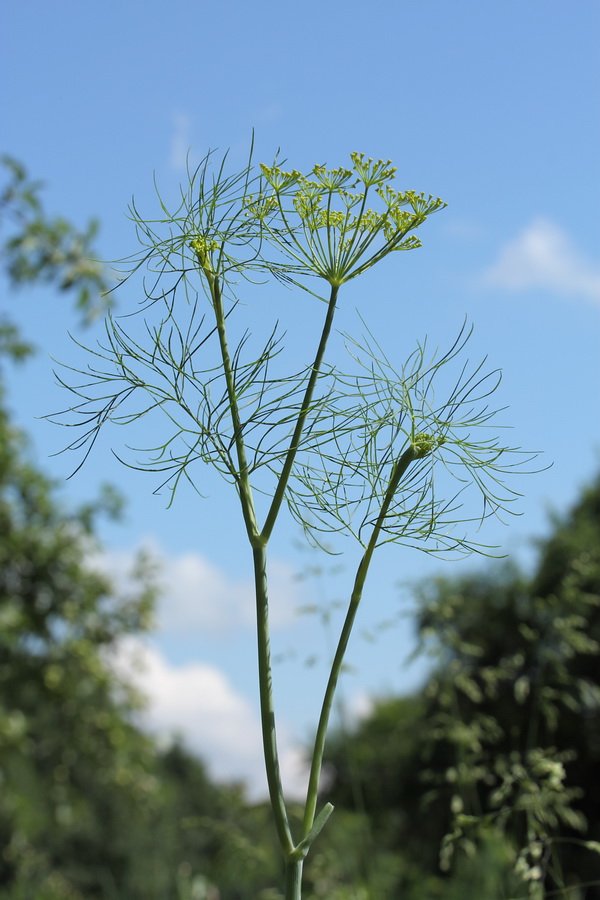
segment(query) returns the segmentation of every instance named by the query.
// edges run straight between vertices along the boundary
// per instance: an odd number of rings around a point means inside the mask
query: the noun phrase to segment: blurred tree
[[[98,514],[119,515],[122,499],[105,487],[98,500],[74,511],[62,508],[54,486],[27,460],[27,439],[13,426],[4,405],[0,381],[0,895],[7,900],[117,900],[255,900],[275,882],[273,831],[265,806],[249,807],[240,787],[219,788],[212,784],[202,763],[177,743],[162,750],[133,724],[143,701],[123,676],[119,663],[125,639],[149,629],[154,601],[152,562],[140,555],[135,563],[127,594],[117,588],[95,562],[102,555],[93,535]],[[91,260],[95,223],[82,232],[61,218],[48,218],[39,197],[40,183],[31,181],[19,162],[3,158],[9,181],[0,194],[0,225],[4,231],[0,245],[0,260],[10,288],[43,283],[71,294],[83,325],[106,306],[101,295],[109,283],[104,268]],[[0,358],[25,359],[35,350],[9,318],[0,321]]]
[[[0,884],[6,884],[38,864],[40,853],[50,867],[67,868],[69,879],[86,887],[85,879],[99,879],[97,863],[117,875],[122,865],[122,851],[114,845],[115,817],[127,811],[128,818],[143,804],[152,785],[148,774],[151,744],[127,723],[138,701],[130,687],[118,677],[113,658],[124,636],[148,628],[153,600],[150,572],[141,558],[135,573],[136,593],[123,596],[89,563],[95,549],[90,528],[103,502],[81,514],[64,512],[53,496],[49,482],[24,460],[23,440],[0,409],[0,771],[4,787],[0,796],[0,825],[4,848],[0,861]]]
[[[0,191],[0,264],[9,281],[11,288],[43,284],[50,285],[74,298],[80,322],[87,324],[107,309],[106,296],[110,283],[106,267],[96,259],[93,243],[98,231],[98,222],[92,219],[82,231],[61,217],[50,217],[44,208],[41,198],[42,182],[31,180],[24,166],[13,158],[7,155],[0,157],[0,165],[6,180]],[[5,320],[0,328],[1,348],[19,356],[23,355],[13,325]]]
[[[26,440],[11,424],[3,405],[0,386],[0,777],[4,786],[0,798],[0,885],[25,884],[30,896],[45,882],[60,893],[69,883],[86,890],[118,875],[124,866],[123,851],[115,846],[115,819],[143,805],[153,783],[147,774],[152,745],[127,723],[139,700],[115,673],[111,659],[122,637],[147,627],[153,601],[148,565],[140,558],[136,595],[118,596],[110,582],[89,564],[94,553],[93,526],[97,512],[117,513],[121,502],[111,490],[105,488],[99,501],[77,512],[65,512],[57,501],[51,484],[26,461]],[[1,161],[8,179],[0,194],[1,262],[11,288],[45,282],[71,294],[84,322],[105,304],[100,295],[108,287],[104,267],[89,260],[96,224],[81,232],[62,219],[47,217],[40,198],[40,184],[29,179],[23,166],[6,156]],[[34,350],[8,318],[0,322],[0,354],[23,361]]]
[[[539,545],[539,561],[531,579],[506,566],[460,579],[435,579],[418,588],[421,647],[437,654],[439,663],[420,695],[380,702],[347,743],[340,734],[330,745],[328,759],[334,773],[333,802],[356,809],[356,792],[362,794],[378,839],[411,861],[398,885],[410,897],[418,897],[427,873],[434,871],[437,849],[442,845],[441,868],[454,872],[444,883],[443,896],[460,882],[482,878],[491,871],[509,894],[521,885],[520,892],[558,889],[562,885],[581,885],[577,898],[600,899],[600,857],[589,842],[600,842],[600,665],[600,478],[565,517],[554,519],[552,535]],[[438,896],[435,878],[429,884],[427,896]],[[486,892],[485,881],[478,881],[478,890]]]

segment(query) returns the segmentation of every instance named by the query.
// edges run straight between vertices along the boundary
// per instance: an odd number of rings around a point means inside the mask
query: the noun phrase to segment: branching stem
[[[332,285],[324,325],[309,379],[303,399],[300,411],[284,463],[265,522],[261,535],[265,543],[269,539],[282,504],[293,465],[299,446],[306,419],[311,405],[315,387],[321,368],[322,363],[333,321],[339,289],[339,285]]]
[[[257,547],[253,550],[257,617],[257,632],[259,684],[263,746],[269,793],[279,840],[285,854],[289,855],[294,849],[284,798],[281,780],[277,746],[274,705],[272,687],[272,673],[270,655],[269,618],[267,577],[266,566],[266,547]]]
[[[303,837],[309,833],[313,825],[318,797],[318,791],[327,731],[335,693],[344,658],[373,554],[378,542],[379,536],[389,509],[402,478],[411,463],[419,457],[419,451],[412,444],[399,458],[393,468],[384,498],[368,544],[359,563],[347,612],[340,635],[325,692],[313,750],[302,832]]]
[[[213,307],[215,313],[220,351],[226,383],[229,407],[232,419],[234,438],[238,463],[238,471],[236,475],[236,482],[247,532],[251,544],[253,548],[261,544],[259,536],[251,487],[249,480],[247,459],[235,385],[235,380],[227,340],[225,318],[220,282],[218,278],[205,269],[204,271],[210,288]]]
[[[272,673],[270,655],[268,587],[266,565],[266,542],[258,533],[251,486],[249,480],[246,452],[236,393],[233,369],[227,343],[225,318],[219,279],[204,269],[209,284],[216,320],[222,361],[226,382],[229,406],[232,419],[238,464],[236,482],[248,535],[253,551],[257,621],[257,640],[262,736],[269,793],[279,840],[285,854],[289,854],[294,848],[282,788],[278,755],[272,685]]]

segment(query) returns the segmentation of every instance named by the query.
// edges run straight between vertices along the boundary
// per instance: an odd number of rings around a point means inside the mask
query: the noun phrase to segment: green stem
[[[278,755],[272,685],[272,674],[270,653],[268,587],[266,564],[266,538],[259,536],[250,481],[242,427],[236,393],[235,378],[227,341],[224,310],[219,280],[205,267],[205,273],[209,283],[217,325],[218,336],[232,422],[238,463],[238,469],[236,481],[247,531],[253,550],[257,620],[257,637],[260,705],[263,746],[269,794],[279,840],[286,859],[294,849],[284,798]],[[298,893],[291,893],[290,897],[300,897],[298,880]],[[289,864],[294,872],[299,863]],[[300,878],[302,866],[300,862],[299,874]]]
[[[313,825],[318,797],[318,791],[327,731],[335,693],[345,654],[373,554],[378,542],[382,527],[399,484],[409,465],[419,457],[419,452],[412,444],[395,463],[378,517],[373,527],[372,534],[358,567],[347,612],[340,635],[325,692],[313,750],[302,832],[303,837],[309,833]]]
[[[302,871],[303,867],[303,860],[287,860],[286,866],[285,900],[301,900]]]
[[[294,846],[285,805],[281,780],[277,746],[275,718],[272,687],[272,675],[270,655],[269,620],[266,563],[266,550],[264,546],[256,546],[253,551],[254,559],[255,587],[257,610],[257,630],[259,685],[263,746],[269,794],[279,840],[280,844],[286,855],[293,851]],[[294,898],[297,894],[290,894]]]
[[[238,467],[236,482],[247,532],[252,546],[256,545],[258,537],[258,529],[248,471],[248,466],[241,422],[237,400],[234,374],[227,341],[225,318],[221,289],[219,279],[205,270],[206,275],[209,283],[216,321],[223,368],[225,376],[229,406],[232,420]]]
[[[236,481],[247,531],[253,550],[257,615],[257,632],[259,687],[262,733],[265,763],[270,799],[280,844],[286,856],[294,849],[282,788],[277,747],[270,653],[268,593],[266,565],[266,541],[260,537],[256,520],[242,427],[237,400],[234,374],[228,347],[222,298],[219,280],[205,270],[210,286],[226,383],[238,463],[238,471]]]
[[[269,539],[283,500],[308,413],[311,405],[315,387],[322,363],[334,316],[339,286],[332,284],[326,318],[309,380],[303,399],[301,408],[277,485],[265,522],[261,536],[265,541]]]
[[[294,849],[282,788],[277,746],[272,686],[270,651],[268,595],[266,564],[266,541],[260,537],[256,520],[252,491],[249,479],[247,459],[235,387],[235,379],[227,342],[225,319],[220,282],[206,267],[204,271],[209,283],[215,314],[222,361],[226,382],[229,405],[232,420],[238,465],[236,481],[247,531],[253,550],[257,615],[257,632],[259,687],[263,744],[266,770],[270,799],[280,844],[286,856]]]

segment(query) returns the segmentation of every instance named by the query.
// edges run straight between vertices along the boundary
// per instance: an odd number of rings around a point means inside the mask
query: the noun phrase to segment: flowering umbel
[[[315,165],[308,177],[295,170],[287,172],[277,165],[261,165],[262,178],[259,193],[246,197],[247,213],[261,221],[265,237],[280,249],[298,271],[322,277],[333,286],[339,286],[365,271],[393,251],[412,249],[420,246],[420,240],[412,234],[428,216],[446,205],[441,199],[410,191],[400,192],[389,186],[396,171],[389,161],[366,159],[363,154],[352,153],[352,169],[340,168],[328,170],[323,165]],[[379,207],[373,208],[367,204],[372,201]]]

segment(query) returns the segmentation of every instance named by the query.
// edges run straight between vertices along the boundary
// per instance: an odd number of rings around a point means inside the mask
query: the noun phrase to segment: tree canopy
[[[127,593],[119,589],[96,563],[101,551],[95,538],[95,521],[101,513],[118,514],[121,503],[114,491],[105,488],[99,499],[77,510],[63,507],[56,487],[30,461],[26,436],[16,429],[3,403],[3,387],[0,383],[0,784],[0,895],[6,898],[51,900],[80,900],[94,897],[151,900],[199,895],[217,876],[231,897],[256,898],[261,881],[268,880],[268,865],[256,874],[256,853],[236,849],[237,866],[230,865],[226,848],[240,843],[246,827],[265,832],[260,815],[246,810],[240,787],[218,788],[212,784],[202,763],[177,743],[162,749],[136,726],[135,717],[144,701],[119,673],[118,659],[125,639],[146,632],[151,625],[155,594],[151,561],[139,557]],[[81,232],[61,218],[50,218],[43,209],[39,183],[31,182],[22,166],[6,159],[9,180],[1,195],[2,224],[9,228],[0,252],[10,287],[45,282],[71,294],[84,318],[103,304],[100,293],[106,285],[105,269],[89,260],[94,227]],[[3,321],[0,354],[22,361],[34,350],[8,317]],[[248,884],[247,890],[237,891],[237,881]]]
[[[437,868],[437,849],[442,847],[438,877],[440,896],[448,897],[448,883],[470,871],[474,878],[486,853],[494,856],[496,863],[487,867],[507,892],[544,884],[549,893],[565,885],[581,885],[579,897],[600,898],[600,668],[600,477],[585,490],[571,511],[554,519],[552,535],[539,543],[537,567],[529,577],[506,565],[456,579],[435,579],[419,586],[418,628],[423,645],[439,660],[422,690],[412,697],[383,700],[350,738],[340,735],[330,744],[329,761],[334,772],[333,801],[356,810],[358,797],[372,815],[372,828],[386,835],[387,844],[419,864],[405,875],[405,883],[421,896],[424,874]]]

